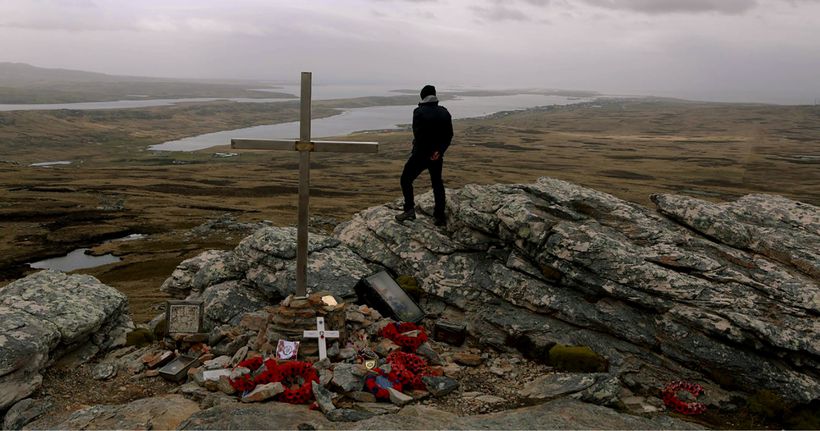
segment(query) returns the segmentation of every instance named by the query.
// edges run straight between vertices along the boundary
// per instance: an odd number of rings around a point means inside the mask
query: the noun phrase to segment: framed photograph
[[[202,332],[203,325],[204,303],[200,301],[171,300],[166,302],[166,322],[168,335],[179,334],[190,334]]]
[[[280,360],[293,360],[297,359],[298,352],[300,341],[293,341],[279,340],[277,345],[276,354],[276,358]]]

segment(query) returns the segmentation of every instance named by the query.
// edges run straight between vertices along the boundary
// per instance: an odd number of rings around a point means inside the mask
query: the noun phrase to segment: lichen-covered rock
[[[221,250],[209,250],[194,257],[186,260],[179,264],[170,277],[162,285],[160,290],[176,298],[184,298],[190,294],[203,291],[206,287],[235,278],[229,259],[230,252]]]
[[[542,178],[536,184],[471,186],[448,193],[448,225],[446,231],[434,228],[428,216],[401,224],[393,220],[396,210],[381,205],[361,212],[335,230],[334,235],[368,261],[380,264],[399,274],[414,275],[426,294],[466,313],[469,331],[484,343],[501,348],[511,342],[541,358],[556,344],[587,346],[607,360],[617,373],[630,373],[635,363],[663,370],[661,379],[731,377],[730,386],[749,389],[767,388],[788,399],[804,403],[820,397],[820,306],[820,288],[815,270],[820,264],[820,208],[777,197],[749,196],[731,204],[714,205],[684,197],[654,196],[661,213],[587,188],[551,178]],[[418,198],[421,213],[432,214],[432,198],[429,193]]]
[[[547,361],[555,345],[586,346],[597,358],[595,370],[610,373],[605,392],[596,384],[578,394],[584,398],[617,405],[617,397],[610,396],[614,386],[623,382],[640,395],[653,394],[667,382],[682,379],[697,381],[709,387],[719,400],[732,398],[726,391],[768,389],[789,402],[807,403],[820,397],[820,288],[817,277],[820,264],[820,208],[775,196],[751,195],[727,204],[714,204],[682,196],[653,195],[658,211],[558,179],[542,178],[533,184],[470,186],[448,192],[446,229],[433,226],[431,193],[418,197],[417,220],[396,223],[396,203],[366,209],[336,228],[332,236],[310,235],[309,287],[347,297],[358,279],[382,269],[414,278],[423,293],[422,304],[440,310],[456,310],[475,340],[500,350],[517,348],[533,359]],[[251,235],[223,259],[236,289],[249,289],[269,301],[276,301],[294,289],[295,229],[266,227]]]
[[[62,357],[74,351],[93,352],[105,351],[124,344],[126,333],[135,327],[128,315],[128,304],[126,295],[88,275],[68,275],[55,271],[41,271],[0,288],[0,412],[4,411],[17,401],[29,395],[38,388],[42,380],[40,371]]]

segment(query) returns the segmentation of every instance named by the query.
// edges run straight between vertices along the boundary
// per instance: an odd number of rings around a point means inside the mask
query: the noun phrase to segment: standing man
[[[443,157],[452,140],[453,132],[451,115],[446,108],[439,106],[435,87],[431,85],[425,85],[420,92],[421,101],[413,113],[413,145],[411,154],[404,167],[401,177],[401,186],[404,198],[404,212],[395,217],[398,222],[416,219],[414,202],[413,181],[425,170],[429,170],[435,200],[434,217],[436,226],[446,226],[445,203],[445,190],[442,178]]]

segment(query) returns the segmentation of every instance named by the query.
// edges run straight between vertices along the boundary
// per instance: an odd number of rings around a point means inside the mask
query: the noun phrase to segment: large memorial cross
[[[298,220],[297,237],[296,296],[305,296],[307,275],[309,200],[310,152],[378,153],[379,144],[375,142],[319,141],[311,141],[311,104],[312,74],[308,72],[301,73],[300,122],[300,136],[299,140],[289,139],[275,139],[271,140],[251,139],[231,139],[232,149],[264,150],[294,150],[299,152]]]

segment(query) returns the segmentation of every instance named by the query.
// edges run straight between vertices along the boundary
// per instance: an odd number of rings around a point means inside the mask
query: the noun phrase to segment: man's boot
[[[447,222],[446,217],[435,217],[434,220],[434,225],[440,227],[446,226]]]
[[[407,220],[414,220],[416,219],[416,215],[414,210],[407,210],[402,213],[395,216],[396,221],[401,222],[403,222]]]

